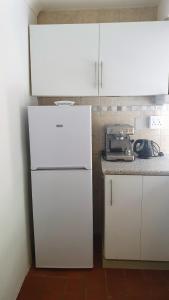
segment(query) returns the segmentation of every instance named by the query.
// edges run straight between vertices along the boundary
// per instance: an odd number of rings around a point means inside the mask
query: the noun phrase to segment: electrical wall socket
[[[164,127],[164,120],[162,116],[150,116],[149,121],[149,128],[152,129],[160,129]]]

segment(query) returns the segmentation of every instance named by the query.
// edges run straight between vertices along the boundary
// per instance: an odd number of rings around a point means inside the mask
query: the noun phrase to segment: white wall
[[[169,0],[161,0],[158,8],[158,20],[168,20],[169,18]]]
[[[0,300],[15,300],[23,281],[30,267],[31,262],[28,209],[28,203],[30,200],[28,196],[27,183],[28,170],[27,161],[27,152],[25,127],[26,113],[26,106],[32,103],[33,99],[29,96],[29,76],[28,41],[28,23],[36,23],[36,17],[24,0],[5,0],[0,2],[0,35],[1,39],[0,46]]]

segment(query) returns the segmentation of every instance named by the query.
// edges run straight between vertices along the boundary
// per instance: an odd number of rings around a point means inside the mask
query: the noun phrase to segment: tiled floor
[[[32,268],[24,282],[23,286],[17,300],[169,300],[169,271],[155,271],[116,269],[102,269],[101,264],[101,255],[97,252],[95,256],[95,267],[91,270],[60,270],[38,269]]]

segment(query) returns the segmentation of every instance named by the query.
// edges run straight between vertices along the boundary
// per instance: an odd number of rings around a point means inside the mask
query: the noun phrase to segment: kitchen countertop
[[[104,175],[136,175],[163,176],[169,176],[169,155],[166,155],[162,157],[157,157],[146,159],[142,159],[136,158],[134,161],[130,162],[119,161],[115,162],[105,161],[102,157],[101,159],[101,163],[102,171]]]

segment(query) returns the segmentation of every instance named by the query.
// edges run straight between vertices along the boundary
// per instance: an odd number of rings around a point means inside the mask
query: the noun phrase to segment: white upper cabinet
[[[127,96],[168,94],[169,58],[169,22],[142,22],[95,24],[40,25],[34,25],[30,26],[31,75],[32,81],[32,95],[38,96]]]
[[[99,92],[101,96],[130,96],[145,95],[168,94],[169,55],[169,22],[155,22],[137,22],[123,23],[101,24],[100,27],[100,77]]]
[[[97,70],[98,62],[99,40],[99,24],[70,24],[68,25],[34,25],[30,26],[30,40],[31,62],[32,95],[37,96],[98,96],[98,68]]]

